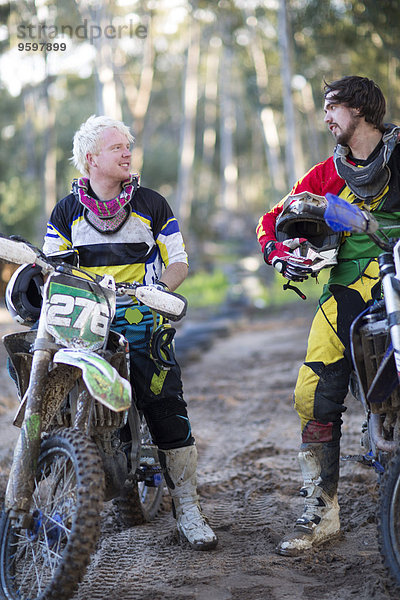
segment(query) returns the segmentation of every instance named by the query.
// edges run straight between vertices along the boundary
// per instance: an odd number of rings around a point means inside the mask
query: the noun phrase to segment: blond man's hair
[[[134,143],[134,138],[129,129],[124,123],[106,116],[101,116],[91,115],[80,127],[73,137],[73,155],[71,159],[75,167],[85,176],[89,176],[89,171],[87,157],[87,153],[96,154],[100,152],[100,137],[104,130],[110,128],[114,128],[126,136],[130,143]]]

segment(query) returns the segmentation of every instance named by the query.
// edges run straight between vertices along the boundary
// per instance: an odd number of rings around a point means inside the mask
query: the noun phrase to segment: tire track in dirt
[[[101,538],[86,576],[74,600],[256,600],[268,598],[272,600],[385,600],[396,597],[386,589],[386,576],[377,550],[374,502],[377,497],[376,475],[352,463],[342,463],[339,493],[343,530],[342,538],[302,558],[283,558],[274,553],[275,545],[301,512],[302,504],[298,491],[301,484],[297,462],[299,439],[298,418],[292,407],[292,392],[298,369],[304,357],[307,335],[313,308],[304,304],[245,322],[227,338],[217,340],[207,352],[183,369],[185,393],[199,453],[199,490],[204,512],[219,536],[219,544],[214,552],[195,552],[178,542],[173,516],[164,511],[151,523],[124,530],[119,527],[110,502],[105,506]],[[350,397],[347,402],[349,408],[344,417],[342,455],[358,453],[362,411]],[[10,458],[10,442],[0,442],[0,452],[2,483]],[[10,429],[9,399],[4,402],[4,414],[0,416],[3,431]]]

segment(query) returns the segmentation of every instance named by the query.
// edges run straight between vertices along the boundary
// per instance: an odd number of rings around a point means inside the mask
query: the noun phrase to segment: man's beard
[[[357,117],[353,117],[350,122],[346,129],[342,131],[336,136],[335,136],[337,143],[343,146],[347,146],[353,135],[357,127],[358,123],[358,119]]]

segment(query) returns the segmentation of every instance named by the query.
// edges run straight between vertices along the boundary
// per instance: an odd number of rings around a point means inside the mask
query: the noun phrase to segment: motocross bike
[[[8,335],[3,338],[19,393],[20,405],[13,423],[22,429],[15,450],[6,492],[0,527],[0,597],[10,600],[47,599],[66,600],[71,597],[82,579],[99,536],[102,501],[114,499],[125,523],[131,525],[154,517],[162,499],[162,476],[156,449],[131,397],[128,344],[124,337],[110,329],[116,308],[116,295],[128,294],[153,310],[154,319],[179,320],[186,312],[186,300],[181,296],[153,286],[115,282],[111,276],[94,276],[57,258],[49,258],[27,243],[0,236],[0,258],[18,264],[31,263],[40,266],[45,277],[42,306],[36,329]],[[164,327],[169,342],[171,338],[171,326],[167,322]]]
[[[350,332],[353,369],[349,391],[361,402],[366,415],[362,428],[361,446],[366,454],[355,456],[344,457],[344,460],[356,460],[365,465],[374,467],[379,475],[379,499],[377,515],[379,546],[383,561],[396,585],[400,585],[400,364],[400,240],[388,238],[384,229],[393,229],[393,225],[379,223],[371,213],[347,202],[332,194],[327,194],[328,206],[324,215],[325,220],[334,231],[350,231],[356,233],[366,233],[382,251],[378,259],[383,297],[365,310],[353,321]]]

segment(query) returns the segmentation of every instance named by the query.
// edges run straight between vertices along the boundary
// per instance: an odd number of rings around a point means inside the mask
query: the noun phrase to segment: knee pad
[[[178,398],[166,398],[159,401],[154,401],[146,404],[143,410],[154,443],[161,449],[172,449],[191,445],[195,442],[191,432],[191,427],[186,408],[186,403],[181,396]]]

